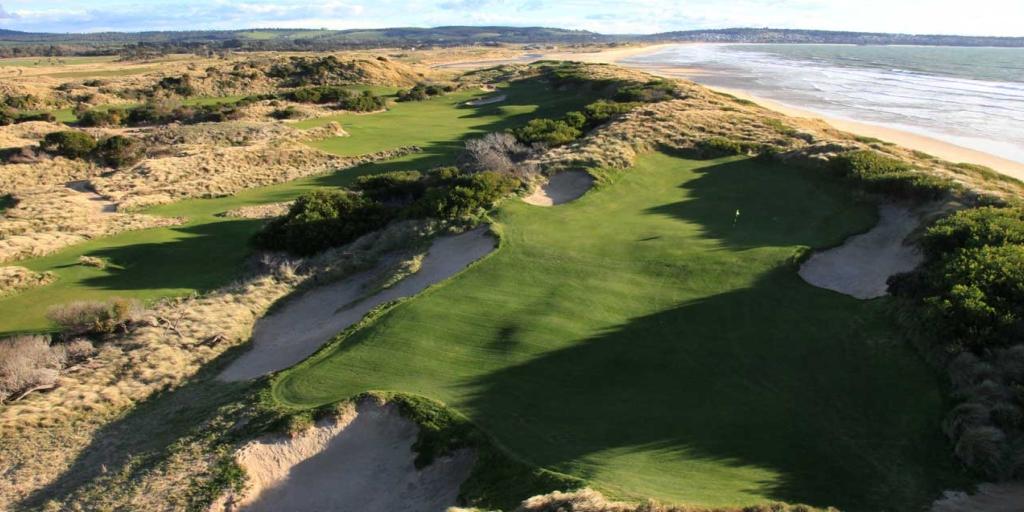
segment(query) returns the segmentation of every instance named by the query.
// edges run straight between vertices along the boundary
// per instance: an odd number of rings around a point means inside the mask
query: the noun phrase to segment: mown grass
[[[50,306],[77,300],[96,300],[117,296],[150,300],[216,288],[242,276],[245,270],[244,261],[251,252],[247,240],[261,227],[258,221],[223,218],[216,214],[239,207],[291,200],[299,195],[318,188],[344,186],[363,174],[409,169],[424,169],[453,162],[464,138],[525,123],[533,112],[556,114],[581,107],[592,99],[582,95],[555,92],[538,83],[512,84],[508,104],[466,108],[458,103],[481,93],[465,92],[423,102],[397,103],[386,113],[360,115],[346,114],[304,123],[307,128],[333,120],[340,121],[353,136],[315,144],[322,149],[344,155],[354,155],[411,145],[421,146],[425,151],[402,158],[267,187],[249,189],[231,197],[183,201],[149,209],[143,213],[189,218],[184,226],[128,232],[79,244],[55,254],[15,263],[35,270],[52,271],[59,277],[55,283],[0,300],[0,333],[50,330],[45,314]],[[113,264],[104,270],[77,264],[79,256],[102,257]]]
[[[876,223],[874,206],[855,202],[842,186],[820,174],[733,158],[700,163],[658,154],[642,157],[636,167],[576,202],[547,210],[512,201],[496,214],[503,240],[497,253],[451,280],[397,306],[372,323],[275,378],[273,394],[285,407],[312,408],[369,390],[402,391],[440,400],[462,412],[517,457],[541,467],[583,478],[611,496],[711,506],[744,505],[774,500],[838,506],[844,510],[917,510],[960,479],[938,427],[943,409],[939,381],[897,335],[887,315],[888,300],[860,301],[808,285],[799,278],[792,260],[807,247],[831,246]]]

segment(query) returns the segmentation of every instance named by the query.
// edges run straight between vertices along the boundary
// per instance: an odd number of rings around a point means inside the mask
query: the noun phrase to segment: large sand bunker
[[[331,338],[358,321],[368,312],[379,305],[415,294],[457,273],[471,263],[490,253],[495,247],[494,240],[483,227],[463,234],[438,238],[433,242],[418,271],[394,285],[369,297],[364,297],[365,288],[374,278],[374,272],[365,272],[339,282],[315,289],[288,303],[278,311],[259,320],[254,329],[252,349],[235,360],[219,377],[224,380],[233,381],[250,379],[292,366],[312,354]]]
[[[364,400],[338,417],[321,421],[314,427],[293,437],[276,435],[250,442],[238,451],[237,460],[249,477],[249,486],[243,496],[226,498],[211,510],[278,511],[298,510],[372,512],[441,512],[456,504],[460,485],[470,474],[475,459],[469,449],[458,450],[450,456],[441,458],[419,471],[413,466],[416,455],[412,448],[418,433],[418,426],[401,415],[396,405],[381,405],[371,400]]]
[[[525,202],[538,206],[553,206],[574,200],[582,196],[593,186],[594,180],[590,174],[582,171],[567,171],[556,174],[546,183],[536,188],[530,195],[523,198]]]
[[[887,280],[892,275],[913,270],[923,261],[923,256],[916,246],[906,243],[907,238],[918,226],[921,220],[909,208],[885,203],[879,207],[880,219],[878,225],[866,233],[851,237],[841,246],[814,254],[800,267],[799,274],[804,280],[815,286],[835,291],[861,299],[869,299],[884,296],[888,290]]]
[[[976,493],[971,495],[961,492],[947,492],[945,496],[933,504],[930,512],[975,512],[979,511],[992,512],[1019,512],[1024,509],[1024,484],[1017,482],[996,484],[986,483],[979,486]]]

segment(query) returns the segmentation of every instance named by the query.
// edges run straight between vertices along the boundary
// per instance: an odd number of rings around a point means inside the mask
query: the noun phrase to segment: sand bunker
[[[1024,509],[1024,484],[1016,482],[996,484],[987,483],[979,486],[976,493],[972,495],[962,492],[947,492],[944,497],[933,504],[930,512],[975,512],[979,511],[994,512],[1019,512]]]
[[[431,246],[418,271],[394,285],[370,297],[364,297],[365,287],[374,280],[374,272],[365,272],[336,283],[315,289],[293,300],[277,311],[259,320],[254,329],[252,349],[238,358],[219,376],[222,380],[233,381],[250,379],[294,365],[313,353],[334,336],[361,319],[368,312],[379,305],[416,294],[430,286],[455,274],[492,251],[495,246],[494,240],[483,227],[463,234],[438,238]]]
[[[844,244],[836,248],[816,253],[802,265],[799,271],[800,276],[810,284],[862,299],[870,299],[886,295],[888,289],[887,280],[892,275],[913,270],[923,261],[923,256],[915,246],[905,243],[906,238],[919,226],[920,220],[908,207],[886,204],[879,207],[880,219],[878,225],[866,233],[849,238]]]
[[[507,95],[497,95],[492,97],[482,98],[472,100],[465,102],[465,105],[470,106],[480,106],[497,103],[507,100]]]
[[[94,191],[89,181],[84,180],[70,182],[66,184],[67,188],[78,192],[82,195],[72,199],[86,206],[91,210],[97,213],[115,213],[117,209],[117,205]]]
[[[240,449],[236,458],[249,477],[249,487],[242,497],[230,497],[215,505],[212,510],[274,511],[297,510],[372,512],[380,511],[441,512],[456,504],[460,485],[470,474],[474,461],[471,450],[458,450],[449,457],[439,458],[421,471],[414,467],[415,452],[411,449],[418,435],[418,426],[401,415],[396,405],[379,405],[371,400],[365,400],[338,418],[321,421],[314,427],[293,437],[278,435],[251,442]]]
[[[525,202],[538,206],[553,206],[574,200],[582,196],[593,186],[594,180],[590,174],[582,171],[566,171],[552,176],[548,182],[536,188],[530,195],[523,198]]]

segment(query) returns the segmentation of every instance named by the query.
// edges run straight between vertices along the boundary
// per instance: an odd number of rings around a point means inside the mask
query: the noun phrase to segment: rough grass
[[[611,497],[708,506],[751,505],[773,500],[837,506],[845,510],[917,510],[959,479],[938,426],[943,409],[939,381],[898,337],[887,316],[887,300],[863,302],[807,285],[797,275],[791,260],[807,247],[830,246],[868,227],[874,217],[872,205],[853,203],[846,191],[823,174],[732,159],[698,163],[657,154],[640,158],[639,164],[578,201],[549,210],[511,203],[497,214],[503,242],[498,252],[460,276],[392,309],[375,322],[274,379],[274,396],[289,407],[313,407],[373,389],[401,391],[432,397],[458,409],[519,458],[542,467],[582,478]]]

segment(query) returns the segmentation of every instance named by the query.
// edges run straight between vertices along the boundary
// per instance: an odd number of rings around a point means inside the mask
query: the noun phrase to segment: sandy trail
[[[801,266],[799,273],[802,278],[812,285],[846,294],[861,299],[870,299],[885,295],[888,289],[887,280],[892,275],[913,270],[923,261],[923,256],[915,246],[905,243],[905,239],[916,229],[920,222],[919,217],[907,207],[884,203],[879,208],[880,219],[878,224],[866,233],[850,237],[842,246],[816,253]]]
[[[240,510],[253,512],[303,510],[351,512],[442,512],[456,503],[460,486],[472,470],[474,456],[470,450],[460,450],[448,457],[437,459],[428,467],[418,470],[414,466],[415,453],[411,450],[418,433],[418,426],[401,415],[396,405],[379,405],[367,399],[339,418],[326,420],[292,438],[278,435],[251,442],[238,451],[237,459],[250,478],[250,486],[246,495],[236,502]],[[222,504],[214,510],[230,509]]]
[[[595,179],[589,174],[582,171],[567,171],[556,174],[546,183],[538,187],[528,196],[524,197],[523,201],[531,205],[548,207],[565,203],[579,198],[592,188]]]
[[[465,105],[470,106],[480,106],[498,103],[506,100],[508,95],[497,95],[491,97],[483,98],[472,100],[465,102]]]
[[[66,187],[81,194],[81,196],[73,199],[86,206],[97,213],[102,213],[107,214],[112,213],[116,213],[117,207],[116,203],[111,201],[97,193],[92,189],[92,185],[86,180],[67,182]]]
[[[218,377],[226,382],[251,379],[292,366],[312,354],[335,335],[362,319],[365,314],[379,305],[416,294],[430,286],[456,274],[468,265],[490,253],[495,248],[495,242],[484,227],[463,234],[438,238],[431,246],[418,272],[400,281],[395,285],[372,296],[364,298],[365,288],[376,276],[372,271],[359,274],[333,284],[314,289],[289,302],[281,309],[259,320],[254,329],[252,348],[233,362]]]
[[[930,512],[1019,512],[1024,510],[1024,483],[1016,482],[995,484],[989,483],[981,484],[975,494],[971,495],[961,492],[947,492],[946,496],[933,504]]]

